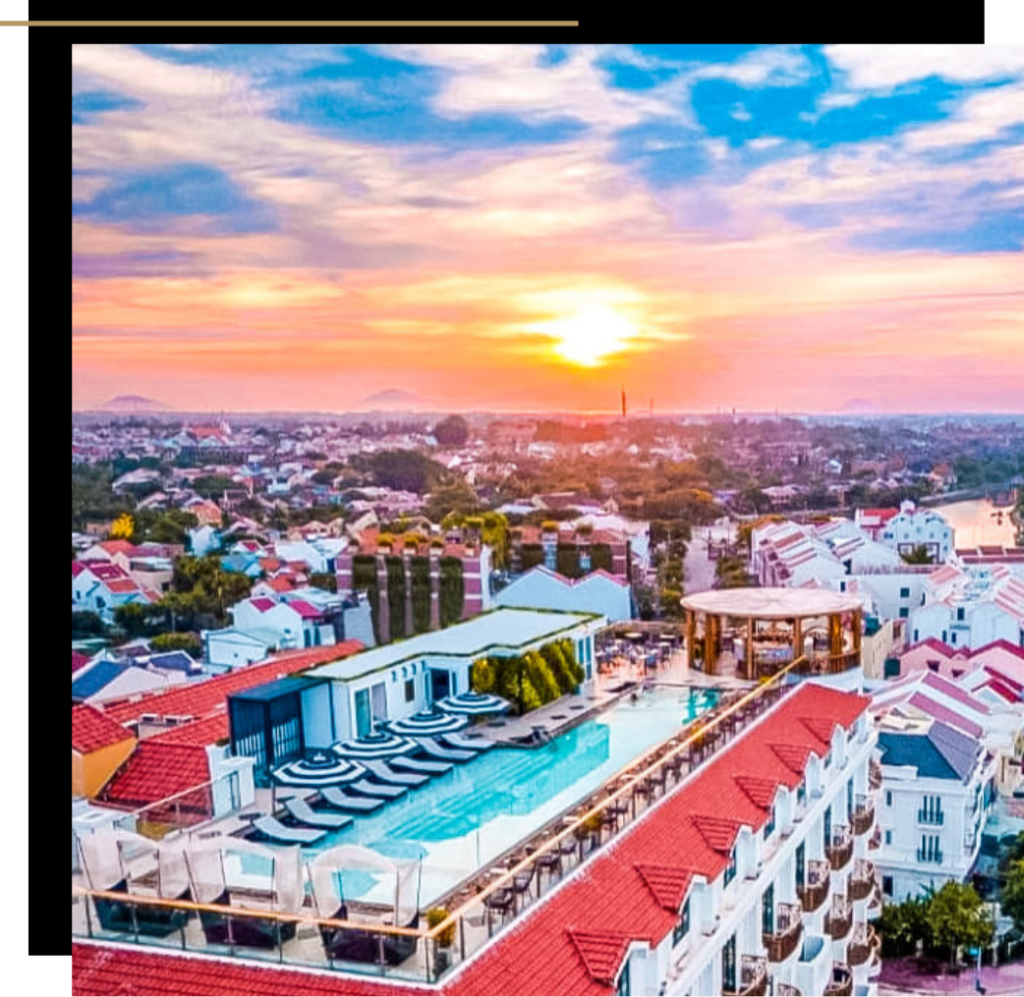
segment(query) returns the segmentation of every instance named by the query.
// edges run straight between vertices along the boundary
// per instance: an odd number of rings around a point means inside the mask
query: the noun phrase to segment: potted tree
[[[439,977],[451,964],[451,956],[450,949],[454,941],[456,926],[452,923],[439,932],[435,939],[434,970],[435,978]],[[432,907],[426,913],[427,926],[432,929],[446,920],[450,913],[444,907]]]

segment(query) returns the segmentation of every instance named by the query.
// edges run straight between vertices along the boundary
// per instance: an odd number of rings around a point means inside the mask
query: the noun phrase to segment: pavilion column
[[[834,613],[829,616],[829,624],[830,654],[834,657],[843,654],[843,639],[842,616],[838,613]]]
[[[687,607],[685,610],[685,631],[687,662],[688,669],[692,669],[694,664],[694,660],[696,636],[696,611]]]
[[[715,674],[715,665],[718,655],[717,651],[719,639],[720,619],[716,614],[705,614],[705,671],[709,674]]]
[[[860,664],[862,633],[862,610],[858,608],[852,611],[852,630],[853,650],[856,656],[857,663]]]
[[[803,645],[802,622],[801,618],[797,617],[793,621],[792,633],[793,645],[793,659],[799,658],[803,652]]]
[[[754,633],[755,629],[753,617],[748,617],[746,648],[746,665],[745,670],[747,679],[751,681],[754,677]]]

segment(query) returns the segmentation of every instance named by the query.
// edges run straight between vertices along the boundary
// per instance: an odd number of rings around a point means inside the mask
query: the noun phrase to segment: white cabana
[[[370,849],[356,845],[340,845],[320,853],[311,864],[310,873],[315,903],[319,916],[333,917],[352,895],[346,896],[345,880],[347,875],[382,875],[394,878],[393,906],[393,918],[387,918],[391,923],[404,926],[418,919],[421,860],[396,860]]]
[[[266,906],[277,913],[296,914],[301,910],[304,894],[300,846],[271,848],[256,842],[219,834],[207,839],[190,842],[185,852],[190,882],[195,899],[201,903],[232,905],[232,892],[250,886],[244,880],[262,881],[265,888],[266,878],[256,873],[243,872],[240,859],[246,855],[260,857],[269,869],[270,904],[246,898],[245,907]],[[211,912],[201,912],[201,921],[208,942],[218,944],[229,942],[256,947],[269,947],[294,937],[297,922],[247,917],[229,917]],[[237,869],[233,861],[237,855]]]
[[[163,843],[129,831],[111,828],[79,839],[82,851],[82,867],[91,890],[110,890],[123,884],[123,889],[130,891],[133,885],[144,878],[149,882],[148,889],[163,898],[180,898],[190,885],[181,844]]]

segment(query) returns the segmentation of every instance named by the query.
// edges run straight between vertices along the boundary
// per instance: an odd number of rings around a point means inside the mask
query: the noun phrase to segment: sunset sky
[[[73,408],[90,408],[118,394],[141,394],[178,409],[348,411],[376,392],[397,387],[442,410],[608,410],[617,407],[622,384],[636,408],[772,410],[833,412],[860,398],[882,411],[1024,410],[1024,46],[870,47],[636,46],[331,46],[80,45],[72,47]]]

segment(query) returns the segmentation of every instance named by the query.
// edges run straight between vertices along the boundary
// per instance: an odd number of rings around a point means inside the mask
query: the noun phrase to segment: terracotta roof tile
[[[620,967],[628,949],[631,939],[629,935],[621,933],[590,931],[575,931],[571,929],[567,932],[589,973],[598,983],[614,984]]]
[[[133,733],[117,722],[90,705],[83,704],[72,706],[72,748],[81,755],[127,740],[135,738]]]
[[[149,738],[139,742],[133,754],[107,785],[101,795],[103,801],[133,809],[151,804],[209,781],[211,776],[205,747],[188,744],[161,743],[158,739]],[[196,799],[193,803],[197,810],[197,819],[208,819],[210,815],[209,804],[204,800]]]
[[[668,910],[678,912],[684,900],[693,876],[692,871],[679,866],[670,866],[636,863],[635,867],[641,878],[650,890],[656,901]]]

